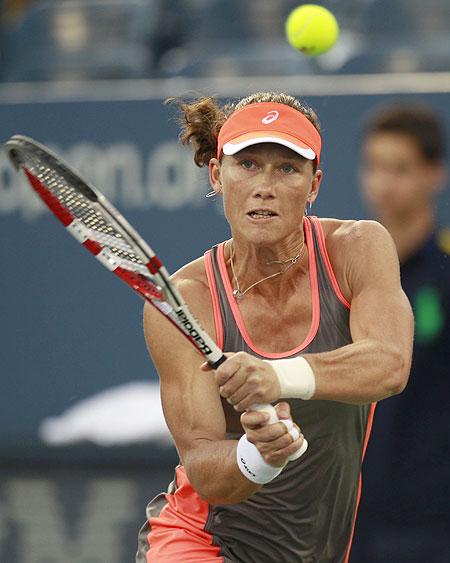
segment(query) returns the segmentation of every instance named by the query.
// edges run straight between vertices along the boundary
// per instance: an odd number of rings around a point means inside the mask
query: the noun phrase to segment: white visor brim
[[[265,137],[256,137],[247,139],[239,143],[235,143],[229,142],[224,144],[222,150],[225,155],[233,155],[245,148],[256,144],[265,143],[274,143],[283,145],[309,160],[314,160],[316,156],[315,152],[310,148],[302,147],[288,140],[278,137],[272,137],[269,136]]]

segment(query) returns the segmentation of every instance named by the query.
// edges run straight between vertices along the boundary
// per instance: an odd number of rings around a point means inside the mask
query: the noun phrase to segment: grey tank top
[[[246,501],[232,505],[212,505],[205,530],[212,534],[226,561],[249,563],[344,563],[348,560],[359,495],[361,465],[373,411],[372,405],[353,405],[330,401],[307,401],[293,399],[289,401],[294,420],[298,422],[309,442],[309,449],[299,460],[289,463],[281,474]],[[312,216],[304,221],[305,238],[308,250],[313,309],[311,328],[304,342],[285,354],[265,354],[252,343],[232,296],[223,253],[224,243],[210,250],[206,260],[208,277],[214,306],[218,341],[226,352],[246,351],[258,357],[269,359],[328,351],[352,343],[349,325],[349,306],[339,289],[326,249],[324,236],[318,219]]]

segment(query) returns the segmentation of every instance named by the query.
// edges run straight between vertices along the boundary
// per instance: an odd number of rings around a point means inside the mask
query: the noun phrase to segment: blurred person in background
[[[436,217],[437,197],[444,187],[446,179],[445,152],[445,133],[441,118],[426,106],[403,104],[384,107],[369,118],[363,133],[361,177],[362,193],[375,218],[383,224],[394,238],[401,264],[402,285],[411,302],[415,315],[415,340],[412,369],[408,386],[402,394],[378,405],[363,472],[363,492],[352,560],[357,562],[438,563],[450,561],[450,410],[449,406],[450,384],[450,247],[448,233],[439,228]]]

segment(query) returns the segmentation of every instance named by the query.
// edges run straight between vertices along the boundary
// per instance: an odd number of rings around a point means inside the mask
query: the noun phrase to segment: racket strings
[[[26,167],[69,212],[81,226],[85,236],[110,252],[120,261],[121,266],[149,278],[150,274],[144,262],[134,251],[119,231],[102,212],[101,208],[73,187],[71,175],[64,173],[64,169],[60,172],[56,170],[55,162],[47,165],[35,156],[27,153]]]

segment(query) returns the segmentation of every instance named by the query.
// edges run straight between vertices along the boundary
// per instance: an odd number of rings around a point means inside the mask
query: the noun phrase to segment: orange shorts
[[[148,550],[146,554],[146,563],[225,563],[226,559],[220,555],[221,548],[213,544],[213,535],[205,530],[209,513],[209,504],[201,499],[191,486],[183,467],[179,466],[176,470],[176,490],[172,493],[165,493],[166,503],[157,516],[150,516],[147,529],[149,533],[147,534]]]

